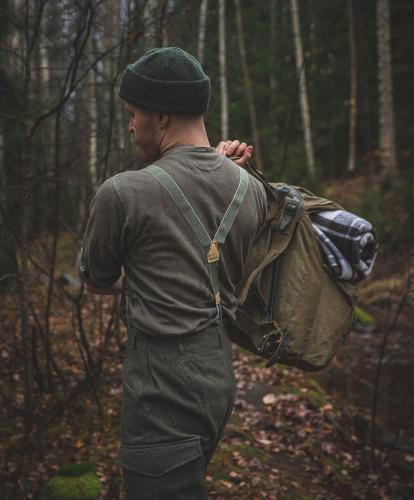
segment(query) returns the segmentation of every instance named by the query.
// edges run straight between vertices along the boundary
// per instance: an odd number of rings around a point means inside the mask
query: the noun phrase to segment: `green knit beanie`
[[[119,94],[123,100],[141,107],[167,114],[202,114],[208,107],[210,92],[210,79],[204,72],[199,62],[192,56],[180,48],[174,47],[152,48],[133,64],[128,65],[123,74],[121,80]]]

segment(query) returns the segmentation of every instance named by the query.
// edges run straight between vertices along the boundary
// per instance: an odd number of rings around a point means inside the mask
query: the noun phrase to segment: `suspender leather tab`
[[[217,241],[213,240],[210,245],[207,257],[209,263],[217,262],[219,259],[219,252],[218,245]]]

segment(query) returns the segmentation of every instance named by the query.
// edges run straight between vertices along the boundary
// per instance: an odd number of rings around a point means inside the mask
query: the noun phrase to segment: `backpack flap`
[[[276,286],[276,298],[274,306],[274,317],[289,341],[279,351],[277,361],[284,364],[293,365],[308,371],[319,370],[328,364],[351,328],[353,317],[353,302],[355,286],[348,282],[346,290],[332,275],[324,261],[318,241],[313,229],[309,216],[305,214],[289,246],[283,254]],[[269,279],[268,275],[270,271],[265,269],[261,277],[263,289]]]

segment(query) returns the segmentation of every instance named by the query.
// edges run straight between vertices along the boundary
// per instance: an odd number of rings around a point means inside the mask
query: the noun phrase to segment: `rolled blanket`
[[[366,220],[346,211],[340,210],[334,210],[332,211],[321,211],[311,215],[313,226],[321,244],[321,247],[327,259],[329,266],[338,279],[347,280],[355,282],[359,282],[369,274],[373,267],[377,253],[378,247],[376,232],[373,226]]]

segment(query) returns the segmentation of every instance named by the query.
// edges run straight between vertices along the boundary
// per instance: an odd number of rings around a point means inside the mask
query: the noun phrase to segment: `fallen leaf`
[[[84,447],[84,442],[80,439],[78,439],[75,444],[75,448],[80,449]]]
[[[266,394],[262,399],[263,403],[266,405],[271,405],[275,404],[277,400],[276,396],[272,393],[268,393],[270,394]]]

